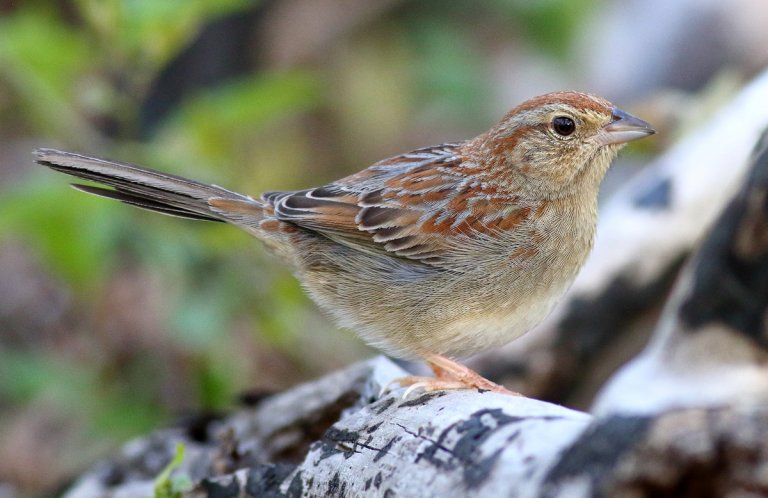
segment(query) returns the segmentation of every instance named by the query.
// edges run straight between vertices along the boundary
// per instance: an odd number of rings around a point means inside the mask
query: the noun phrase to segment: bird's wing
[[[318,188],[292,192],[273,192],[264,194],[263,200],[273,207],[275,218],[322,234],[340,243],[360,250],[385,252],[417,262],[439,266],[460,237],[494,237],[527,217],[529,212],[476,179],[477,165],[469,165],[468,160],[462,153],[462,143],[425,148],[381,161],[356,174]]]

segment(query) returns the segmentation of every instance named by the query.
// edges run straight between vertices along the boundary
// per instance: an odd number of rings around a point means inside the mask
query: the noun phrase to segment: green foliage
[[[320,87],[317,77],[306,71],[291,71],[287,72],[262,74],[239,79],[201,93],[187,102],[160,133],[159,142],[172,144],[174,151],[181,152],[197,163],[217,163],[231,158],[233,152],[244,149],[256,134],[274,121],[317,108],[321,99]]]
[[[121,389],[120,385],[105,382],[99,371],[91,365],[38,353],[0,350],[0,399],[18,404],[30,402],[36,399],[45,399],[56,407],[63,414],[76,417],[100,437],[118,440],[156,427],[167,415],[147,400],[141,389]]]
[[[112,266],[116,250],[129,217],[119,206],[106,205],[95,208],[96,199],[84,196],[66,187],[66,183],[45,173],[41,170],[0,198],[0,241],[11,236],[22,237],[52,265],[58,273],[80,288],[86,289],[103,280]]]
[[[577,29],[593,12],[597,0],[496,0],[499,10],[507,15],[514,21],[515,25],[524,31],[527,39],[562,60],[566,60],[568,55],[572,54],[572,46]]]
[[[172,459],[155,479],[154,488],[154,498],[181,498],[187,492],[192,490],[193,484],[189,476],[183,475],[173,475],[173,473],[182,463],[184,458],[185,448],[182,443],[177,443],[175,455]]]
[[[89,48],[85,34],[64,24],[45,9],[21,9],[12,16],[0,17],[0,77],[12,90],[19,102],[11,111],[23,116],[30,128],[61,137],[76,144],[85,143],[94,139],[94,133],[77,111],[75,103],[79,77],[89,69]],[[56,47],[52,50],[41,50],[40,47]]]
[[[411,29],[408,33],[413,40],[415,60],[412,66],[415,70],[418,83],[422,91],[422,97],[432,104],[437,112],[442,115],[457,113],[470,123],[480,125],[485,122],[490,111],[488,96],[490,89],[486,75],[488,70],[481,46],[473,39],[472,34],[459,20],[455,22],[445,22],[437,18],[432,17],[419,20],[424,24],[417,29]]]
[[[92,29],[98,42],[109,46],[110,53],[118,55],[120,61],[135,64],[147,64],[154,69],[164,63],[184,46],[202,23],[216,17],[253,4],[254,0],[76,0],[80,14]]]

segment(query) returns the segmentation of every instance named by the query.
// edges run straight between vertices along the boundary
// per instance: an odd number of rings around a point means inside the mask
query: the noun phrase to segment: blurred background
[[[129,438],[174,422],[186,414],[234,407],[240,395],[276,391],[374,354],[349,332],[336,330],[309,302],[294,279],[252,239],[231,227],[167,218],[81,194],[68,188],[66,178],[34,165],[30,151],[37,147],[58,147],[143,164],[248,193],[313,186],[356,171],[381,158],[420,146],[469,138],[492,126],[509,108],[530,97],[552,90],[576,89],[597,93],[652,122],[661,133],[626,150],[607,182],[608,191],[701,120],[768,62],[768,4],[762,0],[631,0],[610,2],[606,0],[376,0],[0,0],[0,497],[53,495],[82,469]]]

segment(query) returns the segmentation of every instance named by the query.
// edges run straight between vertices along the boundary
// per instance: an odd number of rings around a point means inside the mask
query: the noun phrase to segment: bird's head
[[[540,197],[557,197],[589,189],[597,190],[605,173],[618,152],[626,143],[656,133],[649,124],[621,110],[606,100],[596,96],[577,92],[559,92],[542,95],[527,101],[513,109],[489,132],[478,137],[470,143],[480,152],[479,156],[501,178],[508,178],[515,188]]]

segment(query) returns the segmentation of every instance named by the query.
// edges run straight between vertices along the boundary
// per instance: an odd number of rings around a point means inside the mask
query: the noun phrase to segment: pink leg
[[[509,395],[519,396],[520,394],[509,390],[483,377],[478,373],[455,361],[443,356],[435,354],[429,354],[423,357],[433,371],[436,377],[410,376],[394,380],[381,391],[384,392],[388,390],[389,385],[397,383],[402,386],[409,386],[404,394],[404,398],[417,389],[422,389],[428,392],[439,390],[474,389],[499,393]]]

